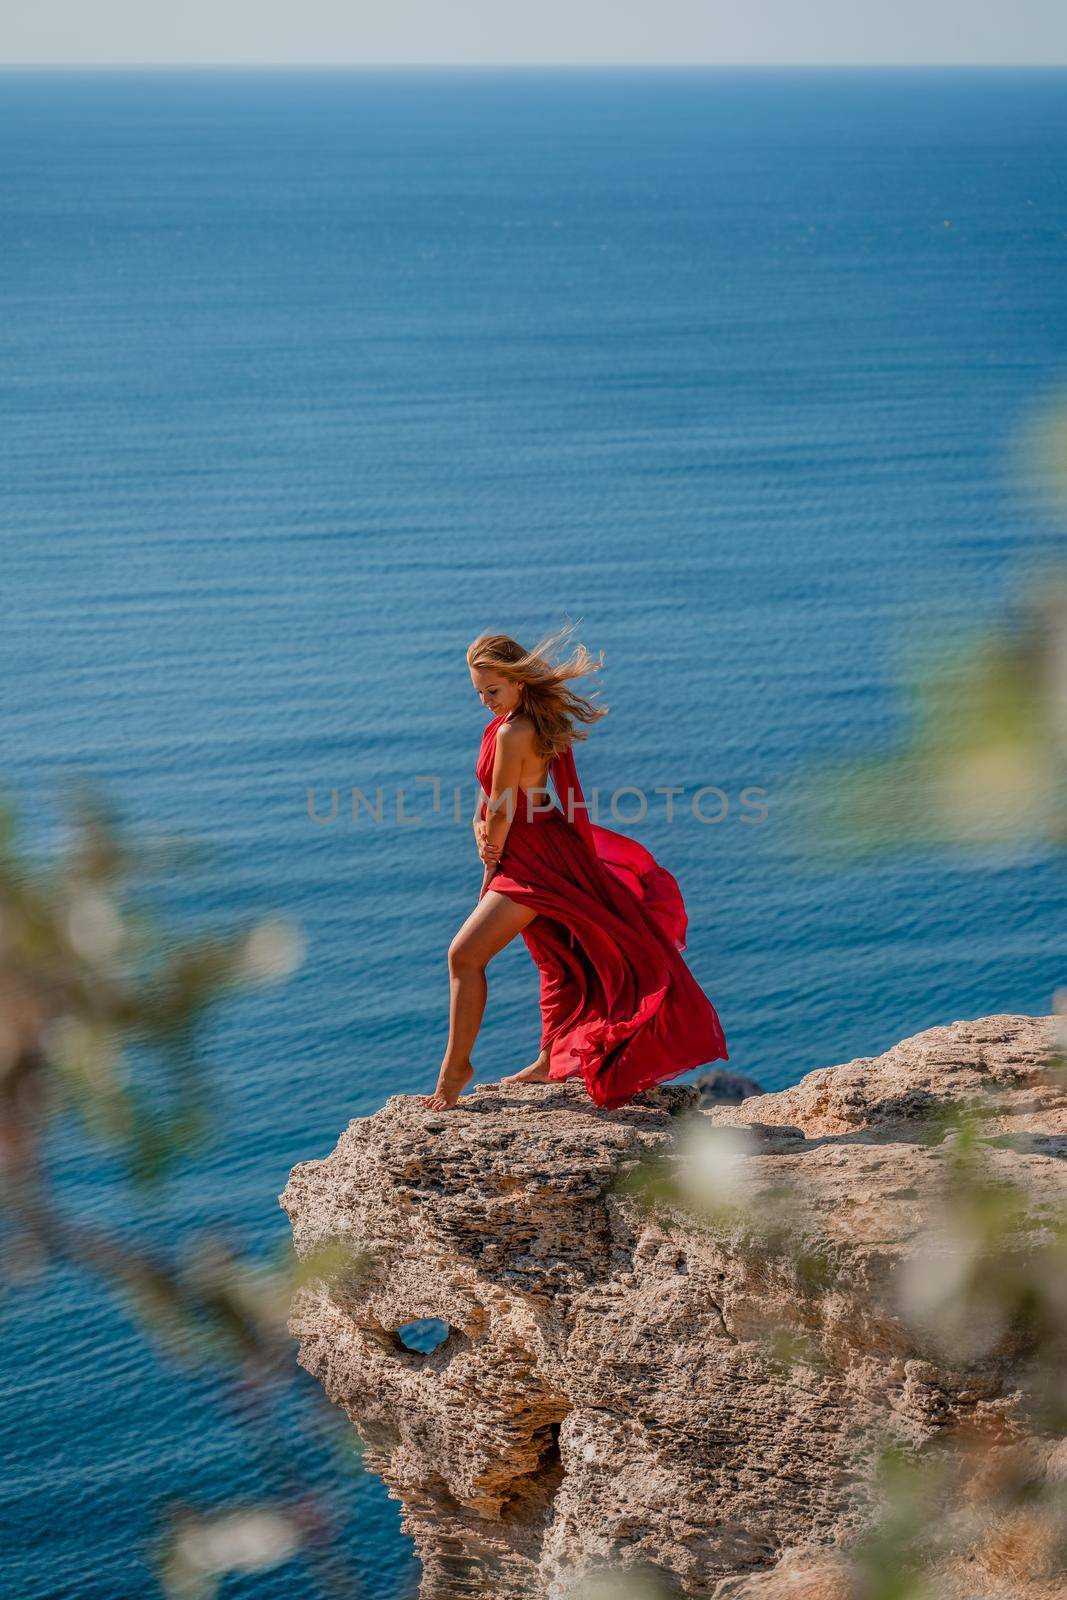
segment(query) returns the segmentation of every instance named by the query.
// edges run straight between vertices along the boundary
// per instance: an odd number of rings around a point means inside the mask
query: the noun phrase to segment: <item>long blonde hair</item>
[[[576,624],[568,624],[527,651],[507,634],[483,633],[467,649],[468,668],[496,670],[501,676],[521,686],[520,709],[534,722],[534,742],[540,756],[550,761],[576,743],[589,736],[574,727],[574,722],[592,724],[609,714],[607,710],[565,687],[570,682],[602,669],[604,652],[595,660],[583,644],[578,643],[569,659],[553,663],[548,653],[571,634]]]

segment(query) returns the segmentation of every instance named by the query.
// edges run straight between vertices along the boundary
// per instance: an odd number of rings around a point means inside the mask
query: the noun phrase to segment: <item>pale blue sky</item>
[[[424,64],[858,63],[1067,64],[1067,0],[372,0],[52,0],[10,5],[0,36],[0,60],[9,63]]]

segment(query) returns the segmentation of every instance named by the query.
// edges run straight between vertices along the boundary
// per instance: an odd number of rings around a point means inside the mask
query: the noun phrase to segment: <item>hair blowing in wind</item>
[[[568,688],[568,684],[603,668],[604,651],[596,658],[579,642],[568,659],[553,662],[550,653],[572,633],[575,625],[569,624],[542,640],[530,651],[506,634],[484,632],[467,649],[468,668],[492,669],[521,687],[521,709],[533,720],[535,745],[542,756],[550,760],[589,735],[574,727],[574,722],[593,724],[609,712]]]

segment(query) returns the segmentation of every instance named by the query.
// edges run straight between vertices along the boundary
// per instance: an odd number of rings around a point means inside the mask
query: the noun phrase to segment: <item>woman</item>
[[[536,1061],[501,1082],[537,1082],[581,1076],[595,1104],[618,1107],[642,1089],[728,1055],[720,1019],[679,953],[686,948],[687,914],[677,881],[636,840],[590,822],[577,775],[571,744],[588,736],[572,724],[596,722],[608,713],[566,688],[567,683],[601,667],[580,644],[569,661],[553,665],[547,653],[569,628],[528,652],[507,635],[483,634],[466,652],[473,686],[492,716],[483,736],[476,774],[489,799],[480,801],[473,830],[485,871],[478,904],[449,946],[450,1032],[436,1090],[421,1102],[437,1110],[453,1107],[473,1076],[470,1057],[487,1000],[485,968],[494,955],[520,933],[540,971],[541,1049]],[[553,805],[546,785],[550,775],[560,804]]]

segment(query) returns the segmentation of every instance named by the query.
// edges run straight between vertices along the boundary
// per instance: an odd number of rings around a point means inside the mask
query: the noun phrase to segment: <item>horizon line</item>
[[[0,71],[310,71],[318,72],[385,71],[566,71],[617,72],[780,71],[920,71],[939,70],[987,72],[1008,71],[1060,71],[1067,67],[1067,58],[1061,61],[948,61],[815,61],[809,62],[781,61],[621,62],[603,61],[576,62],[458,61],[253,61],[231,60],[193,61],[0,61]]]

